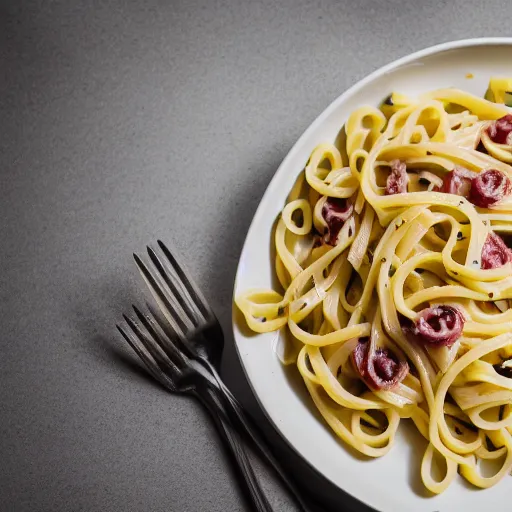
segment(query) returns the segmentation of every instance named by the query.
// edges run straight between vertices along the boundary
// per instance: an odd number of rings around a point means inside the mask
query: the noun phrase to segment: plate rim
[[[507,45],[512,46],[512,37],[479,37],[477,38],[467,38],[439,43],[408,54],[392,61],[376,69],[361,79],[357,81],[339,95],[314,119],[293,144],[277,168],[260,199],[257,207],[245,236],[244,242],[240,251],[235,278],[233,285],[231,326],[236,352],[246,379],[259,406],[270,423],[281,439],[312,470],[324,478],[337,489],[351,496],[355,501],[371,508],[370,504],[359,499],[348,489],[343,488],[319,467],[305,457],[292,443],[284,433],[280,424],[273,419],[260,396],[257,392],[248,372],[237,336],[236,319],[238,314],[236,305],[234,301],[239,279],[241,272],[241,261],[249,240],[252,236],[259,217],[263,214],[267,196],[272,195],[275,184],[282,168],[286,166],[311,133],[315,131],[338,105],[367,85],[367,84],[389,72],[422,58],[452,50],[473,47]]]

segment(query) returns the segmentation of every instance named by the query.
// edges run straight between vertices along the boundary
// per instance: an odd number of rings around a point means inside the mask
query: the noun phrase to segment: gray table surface
[[[268,182],[292,144],[321,110],[350,85],[386,62],[433,44],[466,37],[511,35],[507,0],[391,1],[214,1],[110,0],[89,2],[12,0],[0,3],[0,290],[1,314],[0,393],[0,509],[7,511],[122,511],[225,512],[249,510],[212,425],[199,405],[186,398],[170,396],[135,369],[113,326],[123,312],[144,296],[130,255],[158,237],[176,243],[218,314],[228,336],[222,370],[227,382],[263,425],[284,461],[295,466],[299,480],[327,499],[322,510],[361,510],[294,459],[266,422],[243,375],[230,334],[231,294],[237,262],[248,225]],[[288,497],[261,465],[258,471],[276,511],[295,510]]]

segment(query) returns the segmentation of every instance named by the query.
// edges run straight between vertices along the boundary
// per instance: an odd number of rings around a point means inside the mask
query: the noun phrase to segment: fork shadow
[[[106,346],[105,351],[111,359],[116,361],[122,369],[127,371],[131,376],[135,376],[146,383],[149,383],[159,388],[164,389],[163,386],[150,375],[135,357],[127,354],[126,351],[122,350],[113,344],[109,344],[104,338],[99,338],[94,341],[97,343],[102,343]]]

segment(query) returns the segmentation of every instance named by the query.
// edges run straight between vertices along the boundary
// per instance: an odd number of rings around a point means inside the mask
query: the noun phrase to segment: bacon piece
[[[490,233],[487,237],[482,249],[481,262],[481,269],[490,269],[499,268],[512,261],[512,252],[506,245],[500,236],[495,233]]]
[[[413,334],[417,336],[423,341],[434,346],[451,346],[460,336],[462,332],[465,320],[459,309],[448,305],[442,305],[425,309],[421,311],[412,329]]]
[[[512,114],[508,114],[503,117],[491,123],[487,129],[487,133],[490,139],[494,142],[498,144],[512,145]]]
[[[388,349],[375,348],[374,343],[368,338],[361,338],[352,353],[352,359],[354,366],[365,383],[371,388],[375,390],[387,390],[392,389],[398,385],[406,376],[409,371],[409,364],[404,360],[398,360],[396,356]]]
[[[387,178],[385,194],[388,195],[392,195],[407,192],[407,187],[409,180],[406,170],[406,164],[398,160],[393,160],[391,163],[391,172]]]
[[[335,198],[329,197],[324,204],[322,208],[322,216],[327,224],[328,228],[328,232],[324,238],[325,242],[331,245],[335,245],[337,241],[338,235],[345,222],[353,213],[353,206],[351,202],[344,198]]]
[[[486,208],[500,201],[506,196],[510,194],[512,190],[512,183],[504,172],[494,169],[489,169],[479,174],[472,180],[469,200],[475,205],[484,208]]]
[[[443,179],[443,186],[440,191],[446,193],[462,196],[467,198],[469,196],[471,188],[472,180],[478,176],[476,173],[462,167],[455,167],[454,169],[446,174]]]

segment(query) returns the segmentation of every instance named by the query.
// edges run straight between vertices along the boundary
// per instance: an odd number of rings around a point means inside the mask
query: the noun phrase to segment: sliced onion
[[[443,179],[433,173],[432,173],[428,171],[422,171],[418,174],[420,178],[422,178],[428,180],[433,186],[441,188],[443,185]]]

